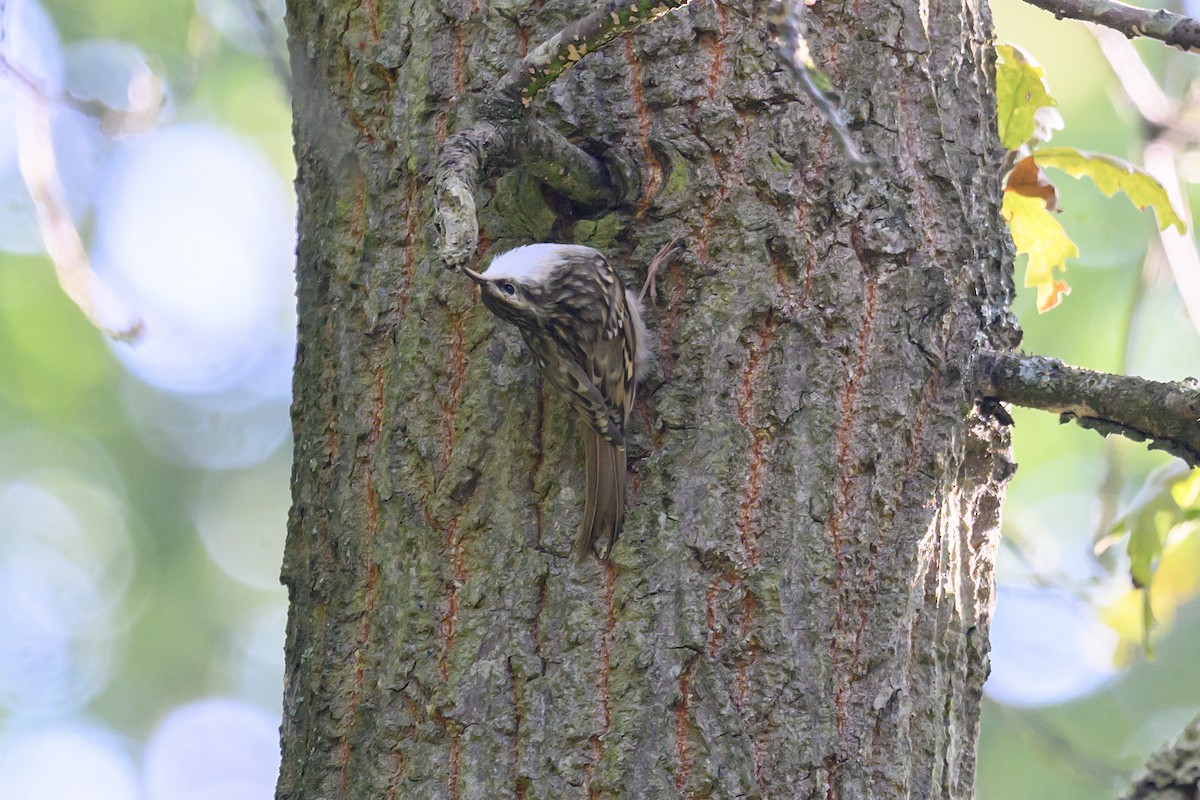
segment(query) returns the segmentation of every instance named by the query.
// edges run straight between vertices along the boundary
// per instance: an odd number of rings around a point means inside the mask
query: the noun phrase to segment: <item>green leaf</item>
[[[1153,656],[1150,635],[1156,624],[1152,609],[1151,591],[1154,574],[1162,555],[1165,541],[1175,515],[1167,508],[1148,507],[1143,509],[1131,522],[1127,552],[1130,562],[1130,574],[1134,587],[1142,592],[1142,646],[1148,656]]]
[[[1200,484],[1200,470],[1188,470],[1176,462],[1172,462],[1149,476],[1126,512],[1113,527],[1113,534],[1128,533],[1127,555],[1130,561],[1130,575],[1133,585],[1142,591],[1142,627],[1143,647],[1148,655],[1153,653],[1150,647],[1150,632],[1156,624],[1151,605],[1151,591],[1154,577],[1168,538],[1176,527],[1187,518],[1185,501],[1194,502],[1197,489]]]
[[[1153,628],[1157,625],[1157,621],[1153,613],[1150,592],[1150,587],[1146,586],[1141,592],[1142,598],[1142,647],[1147,657],[1154,658],[1154,652],[1150,635]]]
[[[1107,155],[1080,151],[1070,147],[1047,147],[1036,150],[1033,155],[1038,165],[1043,168],[1050,167],[1063,171],[1075,178],[1089,177],[1106,196],[1112,197],[1119,191],[1124,193],[1139,210],[1154,208],[1161,231],[1173,224],[1181,234],[1186,232],[1186,224],[1173,208],[1165,188],[1153,177],[1144,171],[1120,159]]]
[[[1015,150],[1034,136],[1036,127],[1034,116],[1041,107],[1057,106],[1057,100],[1050,95],[1044,79],[1044,71],[1029,55],[1015,45],[1003,44],[996,47],[1000,60],[997,66],[997,94],[999,135],[1002,145],[1009,150]]]
[[[1193,516],[1187,512],[1195,511],[1197,506],[1200,506],[1200,469],[1193,469],[1187,475],[1171,485],[1170,490],[1173,499],[1185,512],[1185,518]]]
[[[1078,257],[1079,250],[1041,198],[1025,196],[1013,191],[1006,191],[1003,196],[1002,215],[1008,223],[1015,248],[1019,254],[1025,253],[1029,256],[1026,266],[1024,286],[1037,288],[1038,295],[1037,304],[1039,312],[1043,313],[1055,307],[1070,289],[1067,282],[1055,279],[1055,270],[1064,270],[1066,259]]]
[[[1149,474],[1124,513],[1116,522],[1113,529],[1117,533],[1123,533],[1142,515],[1164,508],[1175,508],[1177,502],[1174,496],[1175,488],[1186,484],[1199,474],[1200,470],[1191,470],[1181,462],[1172,460]]]
[[[1127,547],[1127,552],[1130,559],[1130,571],[1131,579],[1135,587],[1146,589],[1151,585],[1158,562],[1161,557],[1166,537],[1173,526],[1176,516],[1172,509],[1161,507],[1145,509],[1132,520],[1129,529],[1130,538]]]

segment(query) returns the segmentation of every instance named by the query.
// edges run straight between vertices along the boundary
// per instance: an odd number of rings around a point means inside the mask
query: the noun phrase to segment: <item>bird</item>
[[[584,245],[542,243],[521,246],[496,256],[482,274],[464,266],[464,273],[479,286],[483,304],[497,317],[517,327],[546,379],[562,393],[568,403],[581,417],[585,462],[585,492],[583,513],[573,550],[575,561],[582,564],[593,552],[600,561],[607,561],[624,522],[626,497],[627,437],[637,384],[647,360],[647,335],[640,298],[624,288],[620,276],[600,251]]]

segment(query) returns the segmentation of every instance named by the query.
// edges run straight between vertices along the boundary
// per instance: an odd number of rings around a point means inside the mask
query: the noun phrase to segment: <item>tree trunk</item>
[[[529,49],[596,6],[581,0],[408,0],[289,0],[299,202],[299,344],[295,388],[294,502],[283,574],[291,594],[280,798],[970,798],[981,689],[985,676],[999,502],[1010,467],[1003,430],[975,413],[964,379],[976,349],[1012,347],[1011,258],[1001,219],[990,16],[984,0],[959,3],[820,1],[807,12],[812,56],[840,90],[857,138],[882,164],[875,176],[857,177],[766,41],[764,3],[699,0],[584,58],[529,109],[623,175],[630,200],[616,209],[576,209],[520,169],[493,178],[479,197],[483,256],[529,241],[583,242],[602,249],[635,287],[651,254],[673,235],[684,235],[687,251],[659,280],[660,304],[647,312],[660,357],[641,390],[632,425],[629,516],[610,565],[574,566],[568,554],[581,509],[583,470],[574,414],[539,376],[516,332],[483,309],[471,281],[439,266],[430,218],[438,145],[474,121],[476,98]]]

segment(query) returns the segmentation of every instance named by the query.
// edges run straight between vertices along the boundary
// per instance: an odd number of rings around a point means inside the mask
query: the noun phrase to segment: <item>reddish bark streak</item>
[[[712,43],[711,50],[711,65],[707,88],[707,94],[710,100],[714,99],[720,82],[724,52],[724,43],[728,30],[728,20],[726,11],[723,3],[717,2],[715,5],[718,17],[718,32]]]
[[[859,382],[864,375],[870,340],[871,325],[875,311],[876,287],[874,281],[868,278],[865,285],[864,313],[858,339],[856,363],[849,373],[840,404],[842,419],[836,435],[837,451],[837,470],[834,507],[830,515],[828,527],[835,572],[834,590],[836,598],[835,624],[830,646],[837,686],[833,698],[838,744],[837,759],[841,759],[846,744],[844,740],[846,721],[845,695],[853,678],[848,672],[846,648],[838,644],[840,634],[845,624],[844,604],[845,592],[845,565],[842,558],[842,521],[850,512],[853,488],[851,464],[856,417],[854,403]],[[836,761],[830,769],[830,792],[836,784]],[[857,231],[851,237],[857,248]]]
[[[806,207],[802,203],[794,207],[794,214],[797,230],[802,232],[807,250],[807,254],[804,284],[801,299],[802,304],[807,305],[812,293],[813,278],[817,260],[816,249],[805,225]]]
[[[340,753],[340,779],[339,788],[341,797],[345,797],[348,792],[348,765],[350,758],[350,745],[348,737],[342,741]]]
[[[355,72],[356,56],[348,47],[344,47],[340,53],[341,80],[344,87],[356,87]],[[370,144],[375,144],[376,140],[375,133],[352,108],[348,103],[344,108],[350,125]],[[342,31],[342,40],[343,42],[351,26],[352,13],[347,13]],[[365,49],[364,44],[359,41],[358,50]]]
[[[659,330],[659,340],[663,363],[664,382],[670,384],[675,362],[675,352],[672,346],[674,332],[686,293],[685,278],[681,269],[677,263],[673,263],[667,270],[666,309]],[[661,448],[661,436],[656,448]]]
[[[456,729],[451,731],[451,745],[449,771],[448,787],[451,800],[458,800],[460,794],[459,790],[460,754],[461,745],[460,740],[460,735]]]
[[[903,137],[906,158],[904,162],[915,167],[924,162],[922,133],[919,124],[914,124],[912,111],[907,107],[908,102],[905,82],[901,81],[897,86],[898,107],[903,127]],[[914,201],[921,224],[918,228],[924,232],[924,243],[927,248],[934,249],[933,233],[939,227],[937,218],[930,209],[926,199],[926,186],[918,186],[910,194]],[[922,175],[919,171],[912,176],[916,179],[920,179]]]
[[[380,33],[378,25],[378,11],[375,0],[364,0],[360,4],[360,8],[365,6],[367,15],[369,29],[373,41],[378,42],[380,37]]]
[[[710,151],[710,158],[717,180],[717,194],[713,202],[702,210],[699,225],[695,233],[695,240],[697,257],[702,266],[708,266],[709,260],[708,241],[712,226],[712,221],[716,212],[725,199],[727,192],[723,170],[715,151]]]
[[[458,534],[459,517],[455,515],[446,527],[445,536],[445,544],[451,555],[452,578],[447,599],[447,609],[443,619],[443,634],[444,644],[439,666],[443,681],[449,681],[449,658],[454,646],[456,634],[458,605],[457,591],[466,581],[468,576],[465,564],[464,551],[461,538]]]
[[[532,624],[533,632],[534,650],[539,659],[542,657],[542,640],[540,618],[545,608],[547,592],[546,591],[546,581],[543,576],[539,583],[539,589],[536,609]]]
[[[340,785],[343,797],[348,790],[348,772],[350,756],[349,734],[353,731],[360,702],[364,673],[363,656],[368,647],[371,630],[370,616],[376,605],[379,568],[373,557],[373,545],[378,532],[378,500],[372,474],[373,463],[382,432],[385,407],[385,378],[383,364],[378,364],[375,369],[373,385],[374,393],[372,400],[372,421],[361,457],[361,473],[365,483],[366,509],[366,539],[364,543],[364,555],[367,562],[367,577],[365,587],[364,609],[359,624],[359,634],[354,653],[354,680],[348,700],[348,709],[346,725],[346,738],[343,742],[342,751]]]
[[[591,786],[596,766],[602,756],[602,745],[599,736],[593,736],[591,739],[591,759],[585,771],[585,780],[584,785],[587,790],[587,794],[588,800],[599,800],[599,788]]]
[[[852,482],[849,468],[855,423],[854,402],[859,381],[865,370],[872,321],[874,312],[876,290],[874,281],[868,280],[865,287],[865,311],[858,339],[856,363],[849,373],[840,404],[842,419],[837,432],[837,458],[836,505],[830,517],[829,529],[834,559],[840,564],[842,543],[840,533],[841,520],[847,514],[851,501]]]
[[[683,669],[680,679],[680,690],[681,700],[675,709],[676,733],[676,750],[679,763],[679,769],[676,774],[675,783],[678,791],[683,792],[686,785],[690,770],[690,756],[688,750],[688,742],[690,727],[689,710],[690,683],[696,663],[694,659]]]
[[[611,650],[615,631],[616,620],[613,599],[615,587],[615,569],[610,561],[603,564],[605,574],[604,601],[606,616],[605,628],[602,635],[599,650],[599,666],[597,678],[597,687],[601,708],[601,727],[599,733],[592,737],[592,758],[587,768],[585,785],[589,790],[589,798],[598,797],[598,789],[591,787],[594,772],[603,757],[603,738],[609,730],[611,719],[611,701],[609,683]]]
[[[388,791],[385,796],[385,800],[395,800],[396,794],[399,786],[401,785],[402,777],[406,767],[406,763],[402,751],[398,750],[394,753],[396,760],[396,768],[390,781]]]
[[[758,658],[758,648],[750,642],[756,610],[756,602],[754,596],[747,590],[743,589],[742,602],[742,618],[739,631],[742,644],[747,650],[746,654],[739,662],[735,679],[735,705],[740,713],[745,714],[746,699],[752,685],[749,676],[749,671]]]
[[[382,432],[385,412],[385,368],[381,362],[375,368],[373,386],[374,390],[371,426],[368,432],[363,460],[363,466],[366,483],[366,491],[368,502],[368,543],[372,542],[378,530],[378,516],[377,497],[372,474],[372,469]]]
[[[524,25],[516,24],[516,33],[518,41],[518,57],[522,59],[527,55],[529,46],[530,36],[529,31]]]
[[[662,180],[662,172],[661,167],[650,146],[649,139],[651,117],[645,102],[640,63],[634,52],[632,39],[628,34],[625,38],[625,51],[630,70],[630,94],[636,110],[640,134],[640,142],[648,172],[644,191],[635,211],[635,218],[639,218],[645,213],[657,192]]]
[[[461,25],[456,25],[454,29],[454,41],[453,74],[454,99],[455,103],[463,94],[464,89],[463,60],[464,45]]]
[[[711,658],[716,655],[721,643],[722,635],[722,630],[718,625],[716,619],[716,607],[717,599],[722,584],[726,584],[730,587],[736,587],[739,581],[738,577],[731,573],[725,573],[715,578],[706,591],[706,615],[707,643],[706,652]]]
[[[448,396],[442,407],[443,446],[439,472],[443,475],[450,464],[455,444],[455,428],[457,407],[466,378],[466,355],[464,346],[465,328],[465,313],[452,314],[449,364],[450,368]]]
[[[742,550],[748,567],[754,567],[758,560],[758,520],[764,482],[765,447],[768,433],[755,423],[753,411],[766,354],[769,350],[773,339],[775,323],[773,313],[769,312],[765,317],[762,325],[748,348],[746,367],[742,374],[740,389],[737,400],[737,420],[752,436],[747,483],[739,501],[739,513],[736,525]]]
[[[396,77],[395,73],[380,65],[376,65],[373,69],[374,74],[382,80],[384,84],[383,98],[382,108],[391,108],[394,97],[395,83]]]
[[[358,114],[348,109],[346,112],[349,123],[363,138],[369,144],[374,145],[376,142],[376,137],[374,133],[367,125]],[[352,80],[353,75],[351,69],[347,65],[346,80]]]

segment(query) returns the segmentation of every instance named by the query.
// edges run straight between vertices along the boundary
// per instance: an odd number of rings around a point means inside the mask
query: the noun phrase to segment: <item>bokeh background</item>
[[[277,583],[288,507],[290,370],[294,344],[294,176],[280,0],[0,0],[0,798],[18,800],[268,800],[277,770],[286,592]],[[982,800],[1112,797],[1149,753],[1195,716],[1200,695],[1200,541],[1185,524],[1174,529],[1155,584],[1154,659],[1141,647],[1140,597],[1131,590],[1121,541],[1097,556],[1096,546],[1167,458],[1125,441],[1108,441],[1044,414],[1016,411],[1015,449],[1020,468],[1009,494],[978,775]],[[1200,373],[1200,339],[1173,271],[1188,254],[1167,257],[1151,217],[1060,174],[1062,221],[1082,252],[1067,274],[1074,291],[1058,309],[1039,317],[1028,289],[1016,303],[1029,350],[1088,367],[1167,380]],[[999,40],[1018,43],[1043,65],[1066,126],[1053,140],[1142,162],[1148,149],[1195,206],[1200,165],[1190,138],[1143,119],[1155,85],[1185,130],[1200,60],[1148,43],[1102,45],[1090,30],[1011,0],[995,0]]]

